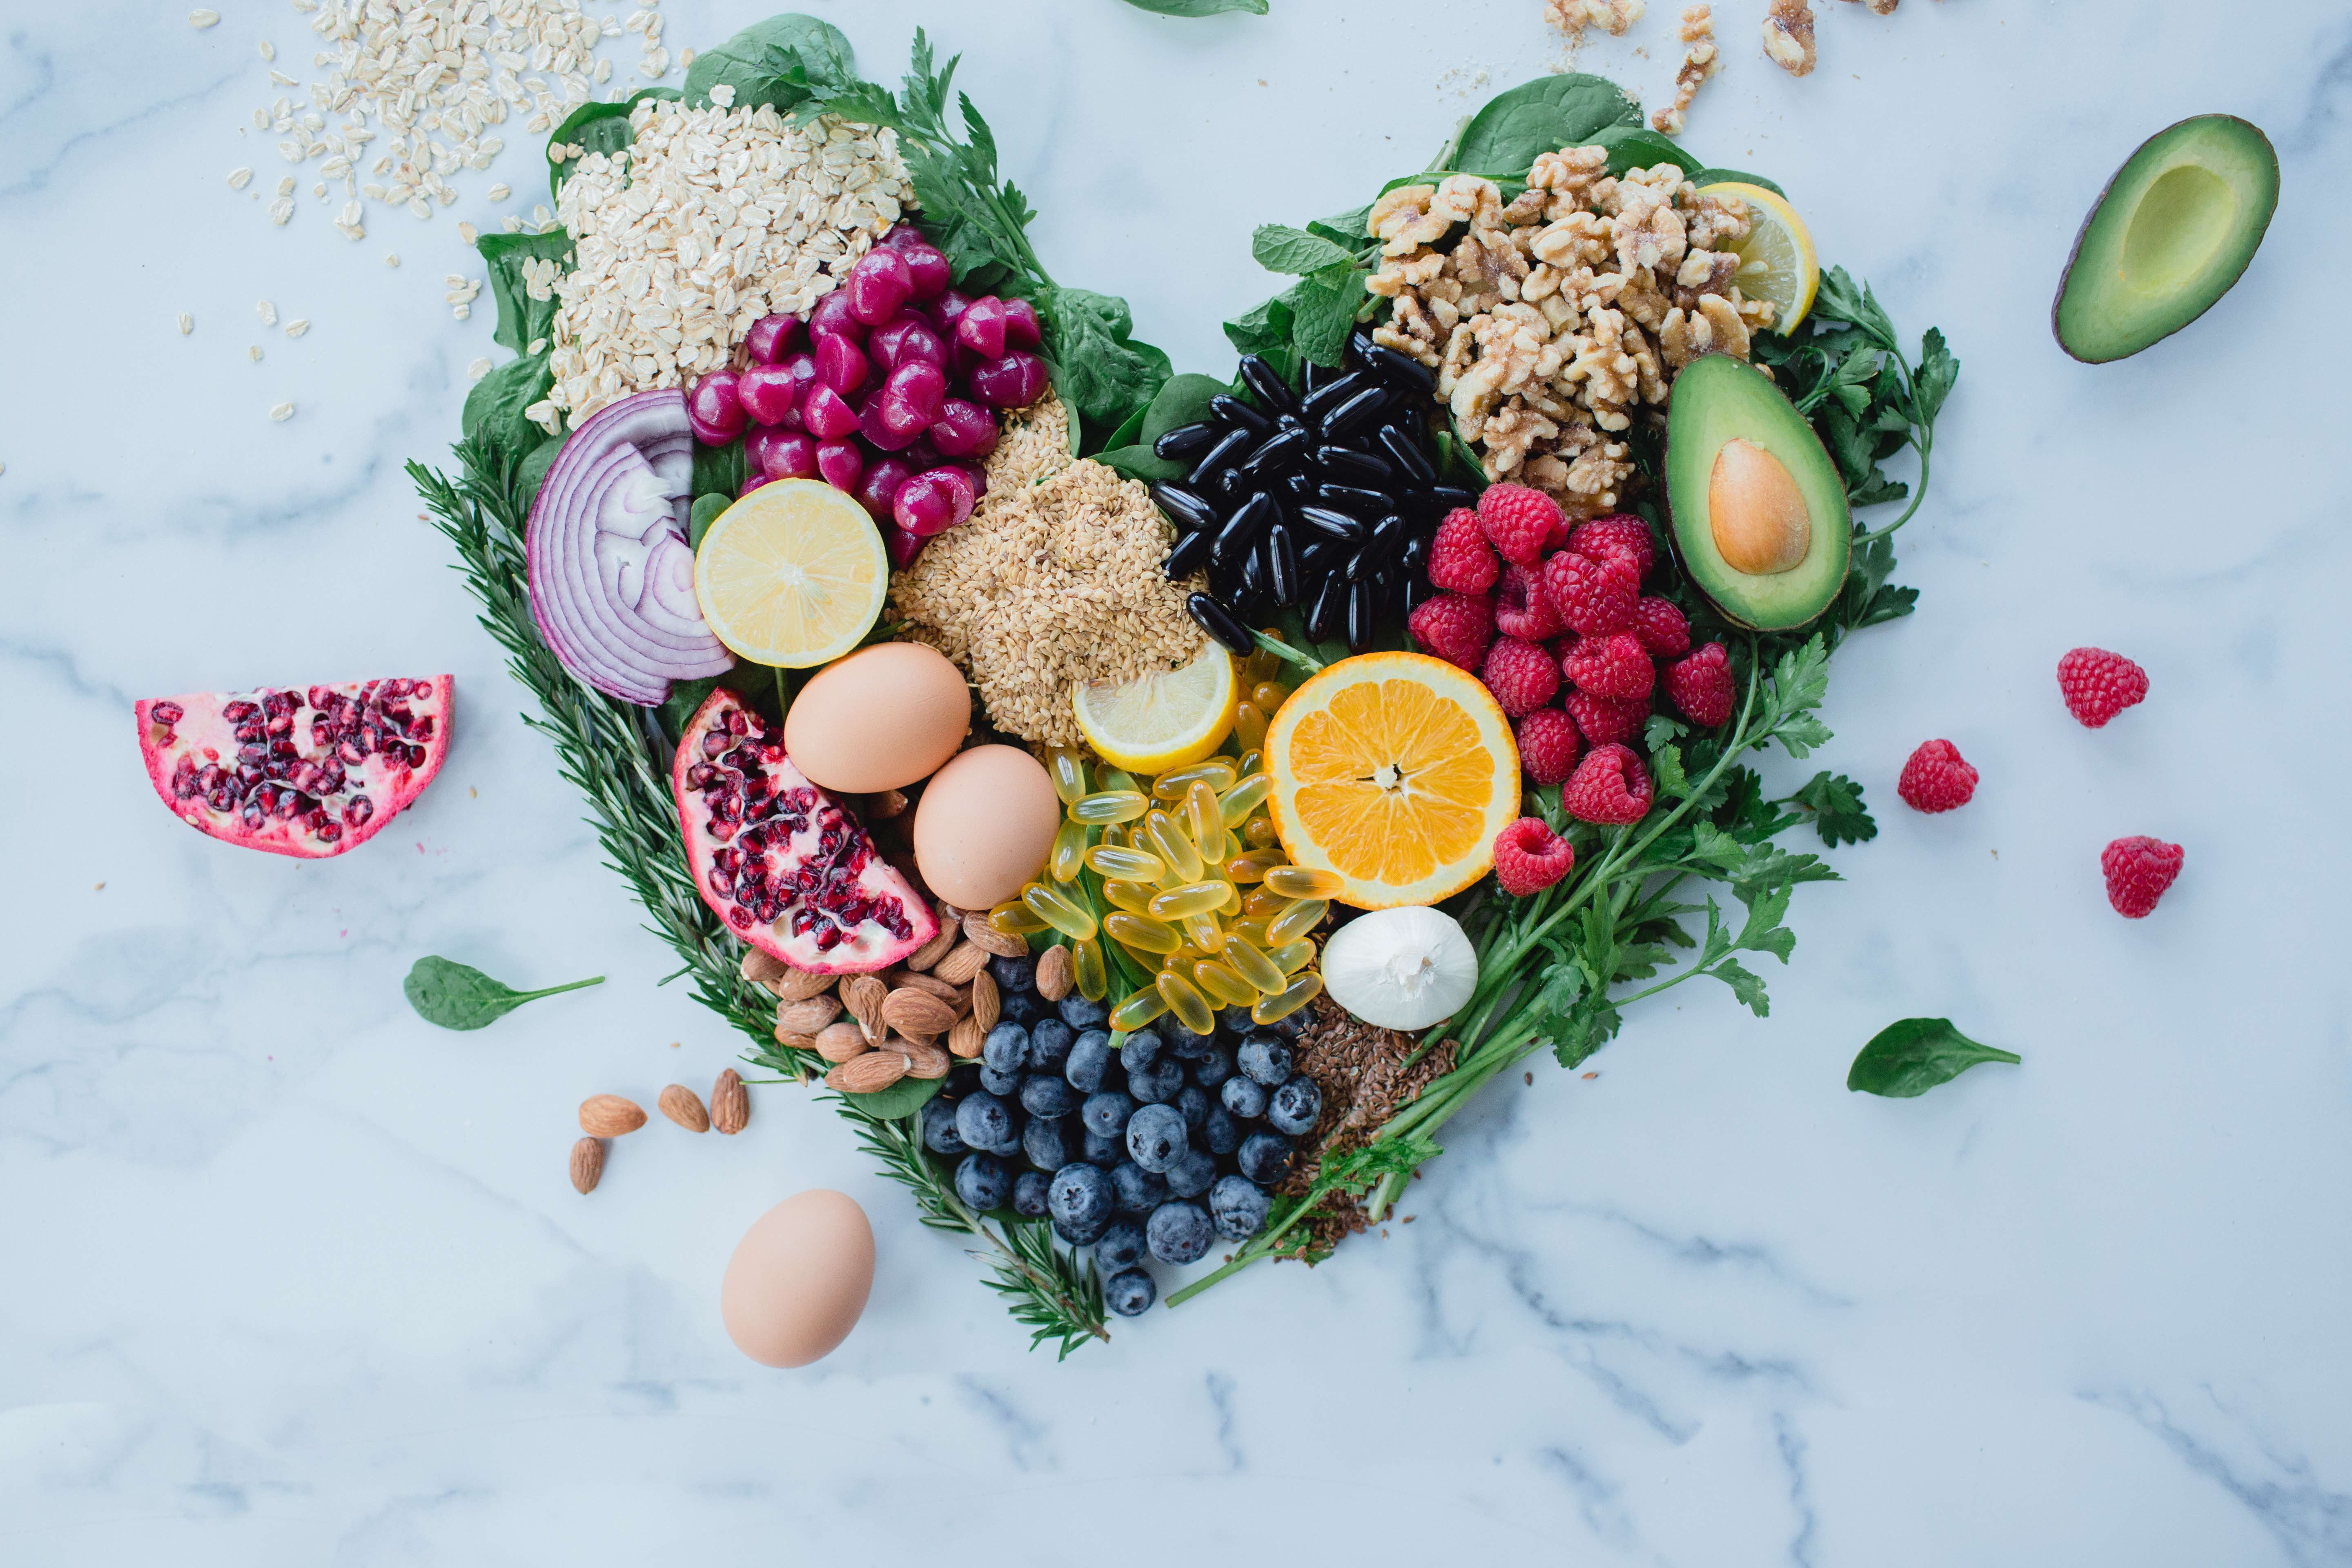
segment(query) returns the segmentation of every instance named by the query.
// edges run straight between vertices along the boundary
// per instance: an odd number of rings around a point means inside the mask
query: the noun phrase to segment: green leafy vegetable
[[[1641,116],[1639,102],[1608,79],[1585,73],[1542,77],[1496,97],[1475,115],[1441,166],[1454,170],[1523,180],[1539,153],[1592,143],[1605,128],[1614,125],[1639,126]]]
[[[418,959],[404,982],[404,993],[412,1006],[424,1020],[452,1031],[479,1029],[530,1001],[604,983],[601,976],[529,992],[518,992],[477,969],[436,955]]]
[[[1127,0],[1128,4],[1140,10],[1177,17],[1199,17],[1231,12],[1241,12],[1265,16],[1268,11],[1268,0]]]
[[[945,1085],[945,1079],[922,1079],[906,1076],[884,1089],[867,1093],[841,1096],[845,1102],[860,1115],[876,1120],[893,1120],[908,1116],[940,1093]]]
[[[527,510],[543,482],[546,473],[570,437],[566,434],[545,437],[531,448],[518,469],[517,487]]]
[[[1671,139],[1639,123],[1606,126],[1594,133],[1589,142],[1609,149],[1608,173],[1620,175],[1633,168],[1650,168],[1663,163],[1675,164],[1687,178],[1700,174],[1703,165]]]
[[[740,440],[720,447],[705,446],[698,442],[693,455],[690,485],[697,499],[713,495],[722,496],[730,500],[739,494],[746,478],[744,447]]]
[[[514,359],[488,373],[469,390],[463,406],[462,427],[467,436],[488,439],[503,450],[532,453],[547,439],[544,430],[526,417],[526,409],[549,395],[553,384],[547,350],[537,353]],[[540,467],[536,479],[544,479],[545,467]]]
[[[1689,177],[1696,184],[1701,185],[1727,183],[1742,183],[1756,185],[1780,195],[1787,194],[1776,183],[1763,176],[1746,172],[1708,166],[1691,174]]]
[[[685,77],[685,99],[698,105],[709,103],[711,89],[724,84],[734,89],[733,107],[772,106],[781,113],[793,112],[839,82],[854,79],[854,56],[847,39],[833,26],[810,16],[792,14],[771,17],[743,29],[719,47],[698,54]]]
[[[1253,234],[1253,258],[1263,267],[1271,271],[1304,276],[1336,264],[1349,264],[1355,260],[1355,250],[1321,235],[1286,226],[1269,224],[1259,226]]]
[[[549,146],[572,145],[581,148],[583,155],[599,153],[609,156],[633,144],[632,113],[638,103],[646,100],[677,100],[683,95],[677,89],[647,87],[620,100],[590,102],[574,110],[550,136]],[[562,185],[577,169],[576,158],[549,163],[551,197],[559,197]]]
[[[1916,1017],[1896,1021],[1873,1037],[1856,1056],[1847,1077],[1848,1090],[1894,1098],[1915,1098],[1983,1062],[2022,1063],[2019,1055],[1975,1042],[1960,1033],[1948,1018]]]
[[[1148,405],[1172,370],[1165,353],[1133,340],[1131,314],[1124,300],[1080,289],[1053,287],[1039,304],[1053,330],[1052,370],[1055,389],[1066,404],[1090,426],[1105,434],[1116,429],[1132,408]]]
[[[1862,787],[1844,776],[1823,772],[1818,773],[1791,797],[1791,802],[1809,814],[1825,846],[1834,848],[1843,842],[1859,843],[1875,838],[1878,830],[1864,804]]]
[[[695,498],[690,507],[688,529],[688,542],[691,549],[698,550],[707,531],[732,503],[725,493],[705,493]]]
[[[481,235],[475,245],[485,264],[498,317],[492,341],[520,354],[532,342],[548,336],[559,304],[551,296],[543,300],[530,298],[523,276],[523,262],[538,259],[554,260],[562,270],[569,270],[574,247],[571,235],[560,229],[535,235],[492,233]]]
[[[1190,374],[1172,376],[1120,434],[1129,442],[1097,454],[1097,459],[1126,477],[1149,482],[1179,479],[1191,470],[1189,463],[1159,458],[1152,449],[1153,443],[1171,430],[1207,418],[1211,398],[1229,391],[1229,385],[1206,375]]]

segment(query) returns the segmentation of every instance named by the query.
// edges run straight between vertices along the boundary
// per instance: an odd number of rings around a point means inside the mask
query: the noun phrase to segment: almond
[[[776,1026],[784,1032],[812,1036],[839,1017],[843,1010],[842,998],[833,994],[824,994],[793,1002],[780,1004],[776,1011]]]
[[[762,983],[765,988],[784,1003],[793,1003],[827,994],[835,988],[837,976],[787,968],[782,976]]]
[[[955,1009],[938,996],[924,989],[908,987],[887,992],[881,1009],[881,1017],[886,1026],[906,1035],[933,1037],[945,1033],[956,1023]]]
[[[872,820],[889,820],[903,815],[908,805],[908,799],[903,792],[890,788],[866,797],[866,816]]]
[[[998,931],[989,923],[985,911],[974,911],[964,916],[961,926],[964,936],[985,952],[997,956],[1016,957],[1026,956],[1030,951],[1024,939],[1015,934]]]
[[[578,1114],[579,1123],[583,1132],[597,1137],[614,1137],[631,1132],[645,1125],[647,1118],[643,1109],[626,1098],[607,1094],[598,1094],[582,1101]]]
[[[1057,945],[1047,949],[1039,955],[1035,966],[1034,984],[1038,995],[1048,1002],[1058,1002],[1071,994],[1074,984],[1072,953],[1068,947]]]
[[[936,934],[906,959],[906,968],[915,971],[929,970],[959,943],[961,931],[952,923],[942,921]]]
[[[575,1142],[570,1155],[570,1179],[576,1191],[584,1195],[593,1191],[600,1182],[604,1162],[605,1146],[603,1141],[594,1137],[583,1136]]]
[[[856,1094],[871,1093],[887,1088],[906,1075],[910,1065],[909,1058],[899,1049],[869,1051],[835,1068],[824,1079],[826,1085],[838,1091]]]
[[[976,1014],[958,1021],[949,1034],[946,1044],[949,1051],[957,1058],[968,1060],[979,1058],[987,1030],[978,1025]]]
[[[742,978],[755,984],[765,984],[779,978],[791,969],[783,961],[761,949],[747,947],[740,962],[740,972]]]
[[[1000,1015],[1001,994],[993,976],[988,970],[982,969],[974,975],[970,993],[970,1017],[976,1021],[982,1035],[994,1026]]]
[[[689,1131],[699,1133],[709,1131],[710,1120],[701,1100],[690,1089],[682,1085],[670,1084],[662,1090],[657,1100],[658,1109],[672,1121]]]
[[[870,974],[859,974],[844,979],[840,987],[840,996],[850,1015],[861,1027],[869,1044],[878,1043],[884,1032],[881,1007],[890,987],[879,977]]]
[[[710,1124],[720,1133],[730,1135],[741,1131],[748,1123],[749,1112],[748,1094],[739,1075],[732,1068],[722,1070],[715,1082],[709,1101]]]
[[[887,980],[892,988],[907,987],[925,991],[951,1005],[961,999],[962,992],[956,986],[934,975],[903,970],[891,972]]]
[[[838,1064],[867,1050],[869,1046],[861,1028],[853,1021],[845,1019],[830,1025],[817,1034],[813,1043],[814,1052],[829,1062]]]
[[[814,1037],[798,1034],[779,1028],[773,1031],[773,1038],[777,1045],[788,1051],[800,1052],[810,1052],[815,1049]]]
[[[937,1079],[946,1076],[954,1061],[950,1053],[936,1044],[916,1040],[892,1040],[888,1048],[902,1050],[908,1060],[908,1076],[919,1079]]]
[[[967,984],[985,966],[989,955],[988,952],[968,939],[960,942],[936,963],[933,970],[938,978],[951,984],[960,986]]]

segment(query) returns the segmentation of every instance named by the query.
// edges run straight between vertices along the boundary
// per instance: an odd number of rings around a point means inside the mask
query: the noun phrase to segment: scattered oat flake
[[[257,311],[261,322],[265,327],[276,325],[278,315],[273,302],[265,299],[257,301]]]
[[[277,53],[274,46],[270,41],[264,39],[257,42],[257,48],[261,58],[267,62],[275,60]]]
[[[200,30],[215,26],[221,19],[217,12],[204,7],[190,11],[188,17],[189,26]]]
[[[298,319],[286,325],[285,333],[289,338],[301,338],[311,326],[308,319]]]
[[[469,246],[474,245],[478,237],[478,232],[475,226],[470,223],[461,221],[457,227],[462,242]]]
[[[475,360],[468,364],[467,372],[469,381],[478,381],[488,374],[492,367],[492,361],[486,356]]]
[[[241,166],[231,171],[226,177],[227,183],[233,190],[241,190],[252,181],[254,171],[249,167]]]
[[[290,400],[278,404],[269,410],[268,417],[274,422],[283,422],[290,418],[295,413],[295,405]]]
[[[488,199],[494,202],[499,202],[509,199],[511,194],[510,186],[501,182],[491,185],[486,194]]]
[[[383,259],[383,264],[388,268],[397,268],[401,264],[398,253],[388,253]]]
[[[258,363],[263,359],[263,352],[259,345],[250,345],[248,349],[248,355],[250,362]]]
[[[735,89],[730,85],[721,83],[709,89],[707,95],[711,105],[723,109],[732,108],[735,100]]]
[[[190,335],[193,330],[193,315],[183,311],[177,318],[177,325],[180,334],[184,336]]]

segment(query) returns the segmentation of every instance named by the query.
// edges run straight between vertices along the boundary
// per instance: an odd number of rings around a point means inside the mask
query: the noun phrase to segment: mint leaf
[[[1854,1058],[1846,1079],[1849,1090],[1895,1098],[1915,1098],[1983,1062],[2021,1063],[2021,1056],[1976,1042],[1961,1034],[1948,1018],[1916,1017],[1896,1021],[1871,1039]]]
[[[1340,364],[1349,335],[1354,327],[1356,311],[1364,296],[1364,273],[1357,268],[1350,258],[1316,271],[1289,291],[1294,314],[1293,339],[1299,353],[1319,364],[1334,366]]]
[[[1259,226],[1252,236],[1253,258],[1268,270],[1304,276],[1337,264],[1353,264],[1353,252],[1338,244],[1305,230],[1272,223]]]

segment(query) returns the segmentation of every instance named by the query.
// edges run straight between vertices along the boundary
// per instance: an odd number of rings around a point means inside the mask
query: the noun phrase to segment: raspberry
[[[1535,564],[1555,532],[1565,525],[1559,505],[1539,490],[1509,482],[1490,485],[1480,496],[1475,511],[1487,537],[1505,558],[1524,564]]]
[[[1675,658],[1688,652],[1691,647],[1689,623],[1683,611],[1669,600],[1655,596],[1643,596],[1637,601],[1633,615],[1633,629],[1649,653],[1664,658]]]
[[[1962,758],[1955,746],[1947,740],[1937,739],[1922,743],[1910,756],[1900,774],[1896,792],[1905,802],[1922,813],[1940,813],[1969,804],[1979,779],[1978,771]]]
[[[1503,567],[1495,602],[1495,620],[1498,631],[1528,642],[1541,642],[1559,635],[1563,629],[1557,609],[1544,590],[1537,569],[1512,563]]]
[[[2152,912],[2164,892],[2170,887],[2181,869],[2184,857],[2182,847],[2144,836],[2117,838],[2107,845],[2102,853],[2101,861],[2110,903],[2116,911],[2127,919],[2143,918]]]
[[[1564,783],[1572,772],[1581,748],[1576,727],[1567,712],[1556,708],[1544,708],[1527,714],[1517,726],[1517,741],[1524,771],[1540,785]]]
[[[1605,635],[1631,628],[1641,584],[1633,565],[1621,556],[1600,561],[1567,549],[1551,555],[1544,566],[1544,585],[1566,625],[1583,635]]]
[[[1486,658],[1479,676],[1507,714],[1519,718],[1549,704],[1559,685],[1559,670],[1540,647],[1517,638],[1503,636],[1496,639]]]
[[[1562,703],[1588,743],[1594,746],[1627,743],[1641,735],[1649,715],[1650,704],[1644,700],[1621,700],[1603,698],[1580,691],[1570,691]]]
[[[1444,591],[1466,594],[1483,594],[1495,584],[1498,565],[1475,512],[1467,508],[1455,508],[1447,513],[1433,537],[1427,574],[1433,586]]]
[[[1645,581],[1654,566],[1654,548],[1648,524],[1637,516],[1619,513],[1591,521],[1576,526],[1568,537],[1567,547],[1597,560],[1618,556],[1629,559],[1640,579]]]
[[[2102,728],[2123,710],[2142,701],[2149,687],[2146,671],[2132,660],[2116,653],[2094,647],[2078,647],[2065,654],[2058,663],[2057,675],[2063,700],[2072,714],[2086,728]]]
[[[1528,897],[1558,882],[1574,868],[1574,847],[1559,837],[1538,817],[1521,817],[1498,833],[1494,847],[1494,864],[1497,879],[1505,891],[1515,897]]]
[[[1664,681],[1668,696],[1687,719],[1703,729],[1722,725],[1731,718],[1735,705],[1734,687],[1726,649],[1720,643],[1710,643],[1664,668]]]
[[[1647,812],[1653,801],[1653,786],[1640,758],[1627,746],[1613,743],[1596,746],[1579,764],[1560,797],[1563,808],[1580,820],[1600,824],[1622,825],[1638,822]]]
[[[1487,599],[1455,594],[1442,594],[1421,604],[1409,617],[1409,630],[1423,650],[1465,669],[1476,671],[1492,637],[1492,606]]]
[[[1627,700],[1649,698],[1656,672],[1640,639],[1632,633],[1618,633],[1608,636],[1583,638],[1562,658],[1562,674],[1580,689],[1593,696]]]

